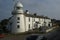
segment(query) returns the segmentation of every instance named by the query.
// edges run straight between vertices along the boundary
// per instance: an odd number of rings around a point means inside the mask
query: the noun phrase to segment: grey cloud
[[[56,18],[56,19],[60,19],[60,0],[20,0],[21,3],[24,5],[24,10],[28,9],[30,12],[34,13],[34,12],[37,12],[38,14],[40,14],[40,15],[46,15],[46,16],[49,16],[50,18]],[[14,4],[13,4],[14,2],[12,0],[9,0],[10,1],[6,0],[5,2],[4,0],[0,0],[0,5],[2,5],[2,6],[0,6],[0,13],[2,13],[0,16],[2,17],[4,13],[3,13],[4,10],[5,14],[8,14],[6,17],[9,17],[8,15],[12,16],[10,15],[12,10],[13,10],[13,6]],[[7,5],[4,7],[4,5]],[[1,9],[3,9],[1,10]],[[3,3],[4,2],[4,3]],[[2,4],[1,3],[2,3]],[[6,10],[5,10],[6,9]],[[1,16],[2,15],[2,16]]]
[[[27,9],[28,7],[29,10],[33,12],[38,12],[36,13],[43,15],[41,14],[48,16],[52,18],[60,19],[59,16],[60,18],[59,14],[60,16],[60,0],[22,0],[24,1],[20,0],[24,5],[24,8]],[[26,5],[26,6],[25,7],[25,5]]]

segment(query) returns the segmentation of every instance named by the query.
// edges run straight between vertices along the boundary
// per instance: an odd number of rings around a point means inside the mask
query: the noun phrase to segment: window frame
[[[18,20],[17,23],[20,23]]]
[[[16,9],[20,9],[20,7],[16,7]]]
[[[17,20],[20,20],[20,17],[17,17]]]
[[[30,16],[29,18],[29,23],[30,21]]]
[[[30,25],[29,23],[28,28],[30,31]]]
[[[20,25],[17,25],[17,28],[20,28]]]

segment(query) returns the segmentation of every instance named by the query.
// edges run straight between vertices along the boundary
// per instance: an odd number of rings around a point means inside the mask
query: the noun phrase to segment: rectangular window
[[[16,22],[19,23],[21,22]]]
[[[34,20],[35,22],[35,17]]]
[[[20,28],[20,25],[17,25],[17,28]]]
[[[20,17],[17,17],[17,20],[20,20]]]
[[[29,30],[30,28],[30,23],[29,25]]]
[[[30,21],[30,16],[29,18],[29,23]]]
[[[47,25],[50,27],[50,24]]]

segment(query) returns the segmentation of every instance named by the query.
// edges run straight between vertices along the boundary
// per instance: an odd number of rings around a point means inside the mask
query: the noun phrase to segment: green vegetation
[[[0,25],[0,29],[1,29],[5,32],[7,32],[6,25],[8,24],[9,20],[7,19],[3,19],[2,21],[1,19]]]

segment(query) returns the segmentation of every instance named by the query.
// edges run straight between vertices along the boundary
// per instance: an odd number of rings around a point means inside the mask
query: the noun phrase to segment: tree
[[[0,28],[4,30],[2,31],[6,31],[6,25],[8,24],[9,20],[7,19],[3,19],[0,23]]]

